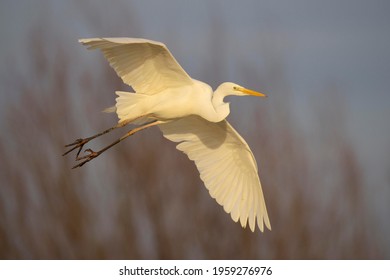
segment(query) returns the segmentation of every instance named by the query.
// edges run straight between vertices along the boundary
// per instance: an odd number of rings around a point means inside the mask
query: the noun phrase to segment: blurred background
[[[390,93],[390,3],[384,0],[272,1],[147,1],[69,1],[51,0],[22,1],[2,0],[0,4],[0,138],[0,258],[7,259],[390,259]],[[72,170],[74,155],[62,157],[64,146],[77,138],[90,136],[117,123],[116,115],[100,113],[103,109],[114,104],[114,90],[128,90],[99,52],[88,51],[76,41],[80,38],[105,37],[141,37],[164,42],[187,72],[194,78],[210,84],[214,89],[223,81],[231,81],[268,94],[268,99],[230,97],[232,114],[227,118],[247,141],[255,154],[273,230],[253,233],[234,222],[210,196],[199,177],[195,166],[154,128],[135,135],[80,169]],[[109,143],[127,131],[122,130],[92,142],[90,147],[97,149]]]

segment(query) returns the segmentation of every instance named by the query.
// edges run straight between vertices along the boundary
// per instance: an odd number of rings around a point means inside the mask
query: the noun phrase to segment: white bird
[[[116,105],[108,110],[117,113],[119,120],[117,125],[91,137],[79,139],[65,147],[71,147],[64,155],[78,148],[76,160],[84,160],[72,168],[80,167],[124,139],[143,129],[157,125],[167,139],[179,143],[176,148],[185,153],[196,165],[202,179],[211,196],[219,203],[235,222],[240,221],[241,226],[245,228],[248,223],[251,231],[255,230],[256,221],[259,229],[264,232],[264,223],[270,231],[271,227],[257,170],[258,168],[253,154],[245,141],[225,119],[230,113],[229,103],[224,102],[224,97],[231,95],[242,96],[250,95],[264,97],[265,95],[230,82],[223,83],[213,92],[212,88],[207,84],[191,78],[178,63],[164,44],[159,42],[144,39],[132,38],[93,38],[78,40],[90,49],[100,49],[123,82],[131,86],[136,93],[117,91]],[[79,156],[81,150],[87,142],[116,128],[124,126],[131,123],[139,125],[110,145],[97,152],[87,149],[88,155],[84,156]]]

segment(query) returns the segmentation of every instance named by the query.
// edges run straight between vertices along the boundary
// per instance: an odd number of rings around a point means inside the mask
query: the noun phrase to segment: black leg
[[[123,136],[109,145],[105,147],[99,151],[96,152],[91,149],[87,149],[86,152],[90,153],[89,154],[81,157],[78,156],[82,146],[80,148],[77,154],[76,160],[78,161],[81,160],[85,159],[85,160],[78,164],[72,167],[72,169],[83,166],[86,163],[97,157],[105,151],[117,144],[123,140],[139,131],[162,123],[162,121],[160,121],[156,120],[156,121],[151,122],[139,127],[135,128],[131,130]],[[81,144],[84,145],[85,143]]]

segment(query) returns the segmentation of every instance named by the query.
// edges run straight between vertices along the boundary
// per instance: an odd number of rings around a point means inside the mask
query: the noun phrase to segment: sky
[[[179,37],[181,41],[170,44],[176,56],[185,69],[194,77],[210,83],[215,87],[220,81],[208,80],[201,72],[204,66],[199,64],[200,61],[213,61],[211,48],[219,48],[208,44],[208,39],[211,35],[209,25],[219,25],[225,27],[227,34],[222,35],[228,48],[226,66],[230,75],[221,79],[233,79],[237,74],[234,66],[254,59],[260,64],[264,64],[264,58],[257,57],[258,48],[274,48],[283,60],[286,77],[293,94],[298,113],[304,121],[311,102],[317,95],[327,94],[320,89],[331,83],[340,87],[345,95],[349,132],[354,139],[366,158],[368,153],[373,155],[370,164],[375,164],[373,158],[385,161],[384,146],[390,142],[390,126],[386,120],[389,115],[387,108],[390,103],[389,86],[390,66],[390,36],[388,31],[389,21],[388,14],[390,4],[386,1],[290,1],[205,1],[204,5],[188,1],[174,1],[128,1],[132,9],[130,15],[138,25],[136,34],[127,34],[124,25],[117,34],[93,34],[94,30],[83,22],[82,10],[77,12],[75,1],[1,1],[0,31],[2,36],[1,55],[2,64],[1,71],[2,76],[7,75],[7,59],[16,62],[23,59],[24,41],[30,32],[32,27],[44,13],[56,24],[55,28],[74,37],[80,36],[140,36],[163,41]],[[101,20],[109,23],[101,28],[103,33],[110,30],[112,22],[117,15],[110,12],[110,5],[100,1],[85,1],[87,7],[93,3],[105,10],[104,14],[100,13]],[[240,51],[239,56],[230,55],[238,46]],[[76,50],[78,46],[73,42],[69,42]],[[18,57],[12,57],[15,52],[22,54]],[[113,1],[124,5],[127,1]],[[4,92],[2,99],[9,98]]]

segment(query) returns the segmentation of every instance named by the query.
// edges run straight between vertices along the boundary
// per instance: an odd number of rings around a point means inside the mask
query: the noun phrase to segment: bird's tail
[[[118,96],[116,99],[116,106],[107,108],[105,111],[112,112],[116,112],[120,121],[138,119],[133,123],[137,124],[141,124],[146,122],[148,118],[138,118],[141,116],[145,115],[145,109],[143,103],[144,100],[150,96],[142,94],[120,91],[115,91]]]
[[[107,108],[106,108],[101,112],[108,113],[115,113],[116,111],[116,106],[112,106]]]

